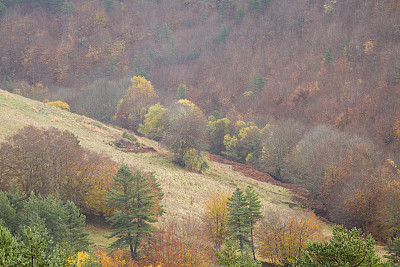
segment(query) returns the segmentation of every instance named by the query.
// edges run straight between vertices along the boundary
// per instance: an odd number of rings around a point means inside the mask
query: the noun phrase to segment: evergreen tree
[[[1,16],[6,13],[7,8],[0,0],[0,16]]]
[[[244,250],[245,245],[250,243],[249,239],[251,230],[251,226],[250,217],[248,211],[248,203],[247,199],[242,190],[241,191],[238,187],[229,199],[227,204],[229,212],[228,215],[228,223],[227,227],[228,231],[228,235],[239,242],[239,247],[242,254]]]
[[[114,8],[115,4],[114,0],[103,0],[103,5],[106,11],[109,12]]]
[[[254,260],[256,260],[254,246],[254,226],[257,221],[263,217],[261,211],[261,203],[253,187],[249,186],[246,189],[246,197],[248,204],[248,211],[247,211],[249,216],[250,226],[251,247]]]
[[[3,224],[0,219],[0,266],[20,266],[23,261],[23,257],[21,253],[21,248],[22,250],[21,244],[18,239],[14,237],[11,233]]]
[[[81,251],[87,251],[91,243],[88,238],[89,234],[85,229],[86,221],[86,216],[80,213],[79,210],[73,202],[68,201],[64,204],[64,208],[66,212],[66,223],[68,231],[67,240],[70,245],[76,252]]]
[[[397,68],[396,78],[396,82],[399,83],[400,83],[400,63],[398,66],[397,64],[396,70]]]
[[[177,90],[177,98],[178,100],[182,99],[186,99],[187,98],[187,94],[188,88],[185,84],[180,84]]]
[[[225,239],[224,246],[224,247],[221,251],[217,250],[216,251],[217,261],[220,266],[229,267],[261,267],[261,263],[257,261],[252,258],[248,251],[243,255],[238,255],[238,251],[237,244],[231,240],[229,239]]]
[[[326,49],[324,57],[324,63],[327,65],[331,63],[332,63],[333,59],[333,57],[331,51],[328,49]]]
[[[241,256],[237,253],[238,251],[237,244],[231,240],[229,239],[225,239],[224,243],[224,247],[221,251],[217,250],[216,251],[217,261],[220,266],[226,266],[228,267],[233,266],[237,266],[239,265],[241,260]]]
[[[363,266],[368,267],[372,266],[376,267],[381,266],[391,266],[387,263],[383,263],[379,257],[374,251],[375,243],[372,237],[369,235],[365,238],[360,229],[354,228],[349,231],[342,226],[335,226],[333,229],[333,236],[330,241],[308,243],[307,250],[300,259],[297,266],[311,267],[324,266],[328,267],[351,266]]]
[[[143,237],[150,235],[154,228],[153,223],[157,222],[157,216],[164,212],[159,203],[160,203],[162,196],[161,190],[153,175],[148,176],[139,172],[134,173],[125,165],[120,167],[114,179],[113,187],[109,192],[106,200],[109,206],[115,209],[115,214],[106,219],[110,222],[113,229],[110,238],[115,237],[118,239],[112,243],[111,247],[114,248],[124,246],[129,246],[131,257],[138,260],[138,250]]]

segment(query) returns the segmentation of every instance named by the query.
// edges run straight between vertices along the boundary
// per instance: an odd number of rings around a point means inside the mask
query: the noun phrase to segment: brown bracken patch
[[[304,186],[295,184],[289,184],[278,181],[268,174],[258,170],[250,164],[245,164],[236,162],[225,158],[221,156],[212,154],[208,154],[209,159],[216,162],[225,164],[233,166],[233,170],[241,173],[247,177],[263,182],[283,187],[288,189],[292,192],[292,200],[307,208],[315,210],[318,210],[317,202],[313,201],[308,190]]]

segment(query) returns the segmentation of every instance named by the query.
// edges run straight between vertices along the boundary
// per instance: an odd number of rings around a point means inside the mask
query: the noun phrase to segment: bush
[[[366,238],[361,230],[354,228],[349,231],[342,226],[335,226],[333,229],[333,236],[329,242],[315,242],[307,244],[307,250],[298,262],[298,266],[302,267],[333,266],[361,266],[368,267],[372,266],[376,267],[383,266],[391,266],[387,263],[383,263],[378,255],[374,252],[375,242],[369,234]]]
[[[53,102],[49,102],[45,103],[47,104],[54,107],[59,108],[66,111],[70,111],[70,107],[68,103],[61,101],[54,101]]]
[[[193,148],[188,148],[190,149],[186,149],[183,155],[182,162],[189,170],[194,171],[200,172],[200,173],[209,167],[207,160],[207,157],[202,153]]]

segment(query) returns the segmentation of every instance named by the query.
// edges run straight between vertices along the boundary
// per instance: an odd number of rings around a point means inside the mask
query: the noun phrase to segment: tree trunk
[[[133,247],[131,233],[128,233],[128,238],[130,249],[131,258],[134,259],[135,259],[135,253],[133,249]]]

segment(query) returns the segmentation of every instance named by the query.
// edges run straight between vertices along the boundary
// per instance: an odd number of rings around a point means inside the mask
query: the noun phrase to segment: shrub
[[[45,103],[47,104],[54,107],[59,108],[66,111],[70,111],[70,107],[68,103],[61,101],[54,101],[53,102],[49,102]]]

